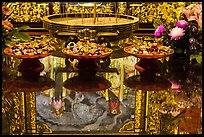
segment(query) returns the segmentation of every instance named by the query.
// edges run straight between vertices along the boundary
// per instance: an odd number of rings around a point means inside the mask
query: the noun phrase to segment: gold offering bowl
[[[131,36],[133,32],[139,28],[139,19],[136,17],[127,15],[115,14],[110,14],[106,13],[100,14],[96,14],[94,17],[94,14],[84,13],[77,13],[73,14],[69,13],[64,13],[62,14],[57,14],[46,16],[43,19],[43,27],[48,30],[49,30],[51,34],[54,34],[54,36],[59,35],[68,35],[66,36],[73,35],[77,35],[77,31],[85,29],[96,30],[97,36],[99,36],[108,37],[110,41],[116,41],[127,38]]]

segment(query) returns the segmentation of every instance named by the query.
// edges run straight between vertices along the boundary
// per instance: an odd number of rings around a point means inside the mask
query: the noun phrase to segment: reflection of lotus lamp
[[[57,100],[53,99],[51,103],[51,108],[52,106],[53,113],[55,113],[55,114],[58,118],[61,117],[62,114],[65,109],[64,102],[65,101],[61,99]]]
[[[120,113],[121,113],[120,108],[120,101],[116,99],[117,100],[109,100],[109,107],[108,112],[114,115],[116,115]]]

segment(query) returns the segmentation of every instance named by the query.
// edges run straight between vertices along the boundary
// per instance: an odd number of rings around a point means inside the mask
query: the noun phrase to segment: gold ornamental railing
[[[99,6],[97,8],[97,12],[100,13],[117,13],[121,14],[130,15],[137,17],[140,19],[139,23],[152,23],[156,20],[167,19],[171,21],[173,19],[177,20],[179,16],[179,11],[184,7],[190,4],[196,2],[140,2],[101,2],[103,3],[97,2]],[[83,5],[83,3],[77,2],[9,2],[9,7],[14,11],[10,17],[10,20],[17,23],[20,22],[42,22],[42,18],[49,15],[63,13],[67,14],[68,13],[93,13],[94,9],[90,6]]]

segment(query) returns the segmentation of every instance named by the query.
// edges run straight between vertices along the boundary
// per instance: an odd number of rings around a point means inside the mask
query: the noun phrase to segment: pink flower
[[[188,20],[188,21],[195,20],[196,20],[201,30],[202,30],[202,4],[193,4],[189,5],[190,6],[184,8],[181,10],[185,15]]]
[[[176,26],[176,27],[171,30],[169,36],[171,36],[171,39],[177,40],[184,36],[185,34],[185,30],[182,28],[180,28]]]
[[[194,16],[192,16],[188,19],[191,20],[196,20],[201,30],[202,30],[202,5],[200,4],[196,4],[192,10],[194,14]]]
[[[159,25],[161,26],[157,26],[159,27],[155,30],[154,35],[157,37],[161,36],[161,34],[162,36],[165,29],[166,28],[162,25]]]
[[[159,37],[161,36],[161,33],[159,31],[155,31],[154,34],[154,36]]]
[[[200,4],[196,4],[193,9],[195,15],[195,13],[199,13],[198,14],[202,13],[202,5]]]
[[[201,30],[202,30],[202,12],[198,17],[197,22]]]
[[[193,11],[185,7],[180,11],[184,13],[187,19],[189,19],[190,15],[191,17],[193,13]]]
[[[180,21],[176,22],[176,26],[183,28],[186,28],[184,27],[188,26],[188,22],[184,20],[178,20]]]

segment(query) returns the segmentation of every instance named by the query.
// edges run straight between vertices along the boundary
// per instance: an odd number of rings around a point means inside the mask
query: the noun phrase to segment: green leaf
[[[10,37],[15,36],[13,37],[17,37],[19,33],[15,28],[9,35]]]
[[[166,29],[163,33],[164,35],[168,35],[169,33]]]
[[[196,58],[196,55],[192,54],[191,56],[190,54],[190,61]]]
[[[18,31],[25,30],[26,30],[30,28],[29,26],[23,25],[25,26],[21,26],[15,29]]]
[[[162,23],[158,20],[156,20],[157,21],[154,21],[153,25],[157,30],[157,27]]]
[[[198,55],[196,58],[196,60],[200,65],[202,62],[202,56]]]
[[[15,29],[9,33],[8,36],[9,37],[11,38],[15,33],[17,33],[19,32]]]
[[[14,32],[14,36],[18,39],[22,40],[23,41],[30,41],[31,39],[31,38],[28,34],[20,32],[16,32],[15,34]]]
[[[177,53],[182,53],[182,50],[180,48],[176,48],[175,51]]]

